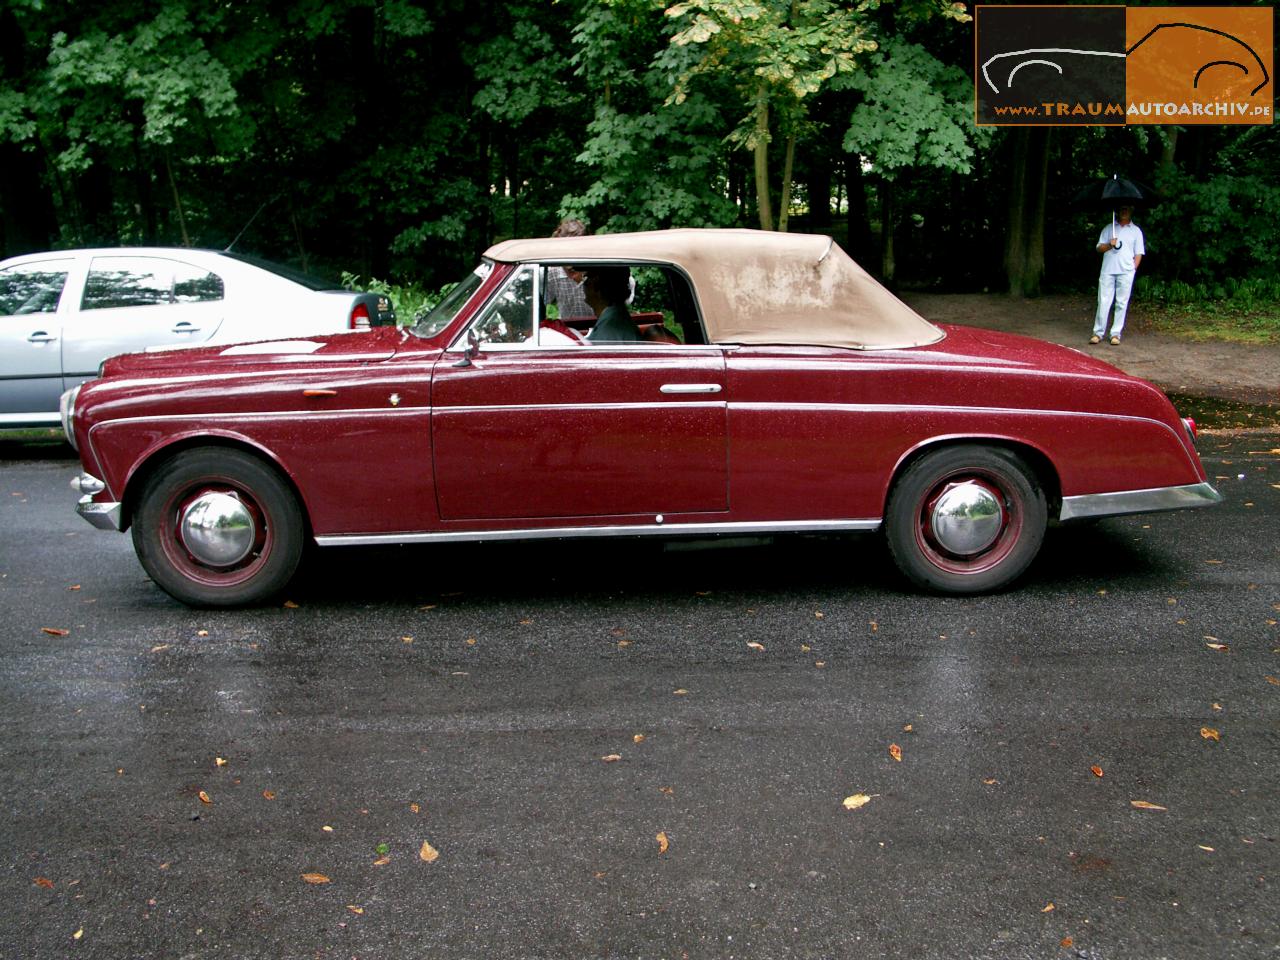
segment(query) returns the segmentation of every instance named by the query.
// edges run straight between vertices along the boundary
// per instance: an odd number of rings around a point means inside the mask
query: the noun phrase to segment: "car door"
[[[51,259],[24,263],[0,270],[0,425],[43,419],[56,424],[59,398],[62,389],[61,345],[62,329],[61,301],[75,263],[74,259]]]
[[[100,363],[109,356],[156,346],[185,345],[207,341],[219,327],[223,317],[224,282],[217,273],[193,263],[158,256],[138,255],[100,255],[92,258],[79,308],[68,317],[63,334],[62,359],[66,389],[95,375]]]
[[[728,509],[727,421],[723,352],[719,347],[655,343],[582,344],[562,334],[533,336],[536,269],[527,267],[516,272],[471,325],[479,346],[467,356],[464,339],[435,364],[432,387],[432,448],[439,512],[444,521],[508,521],[507,525],[554,518],[642,517],[652,523],[659,515],[722,514]]]

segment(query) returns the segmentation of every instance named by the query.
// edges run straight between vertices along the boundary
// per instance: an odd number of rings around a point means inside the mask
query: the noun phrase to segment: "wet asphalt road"
[[[548,957],[1276,958],[1280,942],[1280,435],[1201,438],[1206,467],[1228,500],[1219,508],[1055,530],[1021,589],[981,600],[907,594],[874,537],[670,552],[645,542],[328,551],[312,562],[284,606],[241,612],[190,612],[149,584],[124,536],[94,531],[72,514],[74,462],[46,449],[0,443],[0,716],[3,957],[507,958]]]

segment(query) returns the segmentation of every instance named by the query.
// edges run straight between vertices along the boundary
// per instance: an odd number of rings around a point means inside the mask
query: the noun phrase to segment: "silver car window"
[[[69,266],[62,260],[21,265],[0,271],[0,316],[9,316],[51,313],[56,312],[68,274]]]
[[[142,257],[96,257],[92,262],[81,304],[81,310],[159,305],[172,303],[173,283],[176,264],[172,261],[160,258]]]

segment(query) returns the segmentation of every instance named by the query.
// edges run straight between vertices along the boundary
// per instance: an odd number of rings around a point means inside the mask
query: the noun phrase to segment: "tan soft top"
[[[701,307],[708,338],[712,343],[797,344],[826,345],[861,349],[890,349],[923,345],[939,341],[944,334],[885,289],[827,236],[746,230],[680,229],[561,238],[507,240],[490,248],[485,256],[496,261],[577,264],[612,262],[672,264],[686,271]]]

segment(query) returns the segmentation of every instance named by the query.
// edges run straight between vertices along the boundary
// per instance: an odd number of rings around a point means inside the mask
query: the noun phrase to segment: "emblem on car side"
[[[399,393],[392,393],[389,397],[389,402],[393,407],[399,405],[401,400]]]

